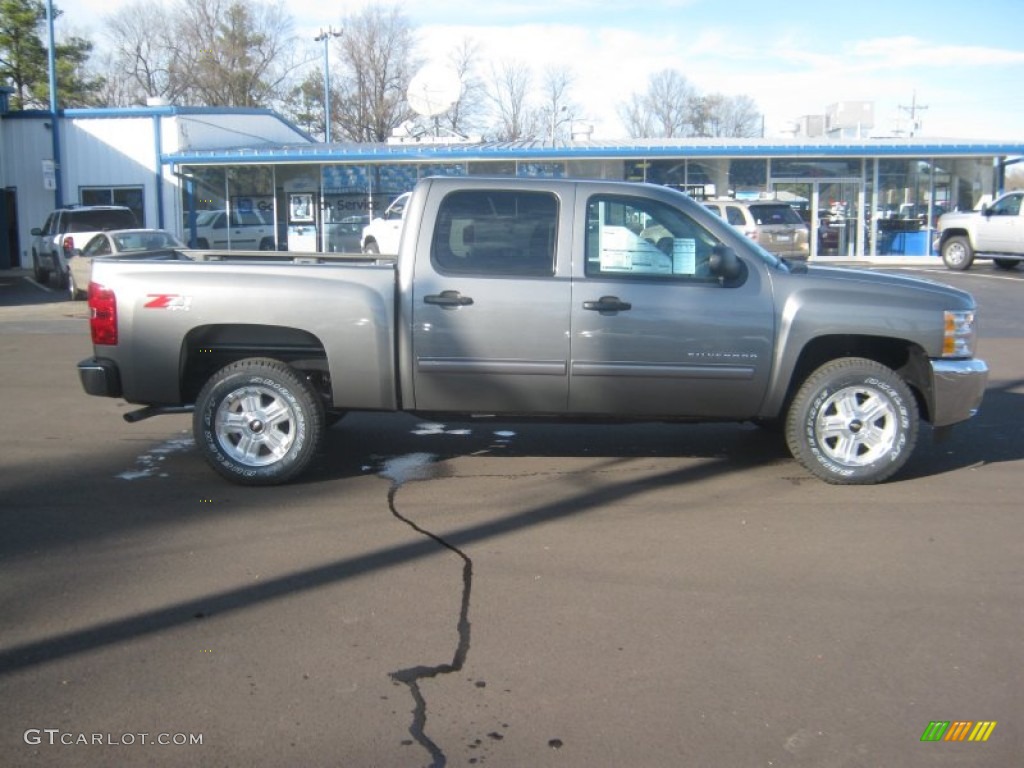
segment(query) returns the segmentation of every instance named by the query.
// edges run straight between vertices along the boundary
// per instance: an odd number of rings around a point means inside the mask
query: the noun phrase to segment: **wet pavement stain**
[[[428,706],[420,685],[421,681],[460,671],[464,666],[470,649],[471,625],[469,618],[473,573],[473,561],[461,550],[440,536],[421,527],[400,512],[396,500],[398,492],[405,481],[429,479],[432,475],[428,467],[436,458],[429,454],[414,454],[386,461],[380,474],[392,481],[388,494],[388,505],[392,515],[419,534],[432,540],[460,558],[462,562],[462,593],[457,624],[457,643],[451,662],[432,666],[420,665],[392,672],[390,676],[395,682],[407,687],[414,701],[413,719],[408,730],[413,739],[430,754],[432,768],[438,768],[447,765],[448,758],[442,749],[426,733]]]

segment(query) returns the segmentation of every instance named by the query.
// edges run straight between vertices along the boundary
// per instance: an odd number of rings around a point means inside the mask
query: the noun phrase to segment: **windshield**
[[[130,232],[114,235],[113,238],[117,252],[132,251],[155,250],[173,247],[181,247],[182,245],[175,237],[168,233],[160,231],[147,232],[141,231],[137,232]]]
[[[221,212],[217,210],[209,210],[205,211],[200,211],[196,213],[196,226],[206,227],[212,225],[217,217]]]

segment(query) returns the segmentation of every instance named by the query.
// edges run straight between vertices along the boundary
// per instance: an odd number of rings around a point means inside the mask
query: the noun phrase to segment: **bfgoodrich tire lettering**
[[[301,375],[282,363],[269,359],[251,358],[228,365],[210,378],[198,396],[193,419],[193,429],[196,443],[207,462],[220,474],[233,482],[245,485],[270,485],[284,483],[300,474],[316,454],[325,429],[323,408],[317,395]]]
[[[905,464],[916,443],[919,426],[919,416],[916,402],[908,386],[894,371],[876,362],[860,358],[843,358],[826,363],[809,376],[794,399],[786,419],[786,439],[792,455],[814,475],[832,484],[874,484],[889,478]]]

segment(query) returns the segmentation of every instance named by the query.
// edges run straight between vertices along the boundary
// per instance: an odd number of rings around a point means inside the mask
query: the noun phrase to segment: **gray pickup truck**
[[[125,416],[130,422],[160,413],[192,412],[197,447],[215,470],[238,484],[277,484],[298,476],[317,452],[327,426],[348,411],[403,411],[438,416],[625,421],[748,421],[781,427],[793,456],[814,475],[833,484],[867,484],[883,481],[902,467],[917,442],[921,418],[941,429],[973,416],[981,402],[989,370],[974,354],[976,305],[970,294],[933,282],[855,270],[791,264],[768,253],[686,195],[661,186],[604,181],[496,178],[432,178],[420,182],[409,201],[398,256],[286,259],[285,255],[193,254],[197,261],[95,261],[89,295],[94,355],[77,366],[85,392],[146,406]]]

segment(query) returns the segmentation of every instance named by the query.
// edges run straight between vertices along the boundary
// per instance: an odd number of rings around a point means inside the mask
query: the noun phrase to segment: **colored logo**
[[[953,741],[960,742],[964,741],[983,742],[988,741],[998,721],[931,721],[925,730],[920,740],[924,742]]]

